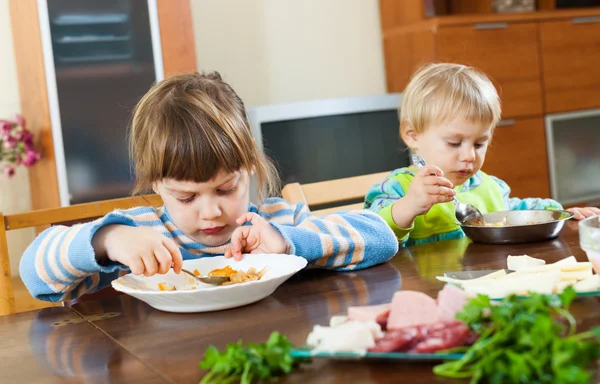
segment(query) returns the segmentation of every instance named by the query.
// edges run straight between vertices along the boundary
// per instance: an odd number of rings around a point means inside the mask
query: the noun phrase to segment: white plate
[[[278,286],[307,265],[306,259],[294,255],[278,254],[245,254],[242,260],[238,262],[232,259],[226,259],[222,256],[210,257],[183,261],[183,267],[191,271],[197,269],[203,276],[215,268],[222,268],[228,265],[234,269],[246,271],[251,267],[260,270],[266,266],[265,274],[260,280],[222,286],[210,285],[198,282],[191,277],[183,273],[177,275],[171,269],[167,274],[148,277],[129,274],[112,281],[112,285],[115,290],[123,292],[145,302],[155,308],[163,311],[185,313],[213,311],[232,308],[256,302],[272,294]],[[177,288],[177,291],[160,291],[158,285],[161,281]]]

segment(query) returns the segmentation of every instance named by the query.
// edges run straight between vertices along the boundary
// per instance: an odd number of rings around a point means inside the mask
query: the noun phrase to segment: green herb
[[[592,375],[587,369],[589,364],[600,356],[600,326],[588,332],[575,334],[575,320],[568,310],[570,303],[576,295],[574,288],[570,287],[559,295],[545,295],[532,293],[529,297],[521,298],[512,295],[498,303],[492,303],[487,296],[480,295],[470,301],[456,317],[470,326],[480,337],[471,347],[464,348],[465,354],[460,360],[448,362],[434,367],[435,374],[455,378],[471,378],[471,384],[483,381],[491,383],[540,383],[575,384],[588,383]]]
[[[221,352],[212,345],[205,352],[204,358],[199,364],[200,368],[209,371],[202,379],[200,384],[224,384],[240,382],[242,384],[249,384],[256,380],[270,379],[280,375],[289,373],[302,361],[292,358],[293,345],[286,337],[277,332],[273,332],[265,343],[248,343],[244,346],[241,341],[227,345],[225,351]]]

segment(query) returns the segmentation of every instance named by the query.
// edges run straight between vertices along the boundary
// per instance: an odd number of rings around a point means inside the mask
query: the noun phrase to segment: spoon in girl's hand
[[[456,198],[452,197],[452,201],[455,207],[455,215],[461,225],[484,225],[485,221],[480,211],[474,206],[470,204],[466,204],[459,202]],[[415,154],[411,154],[411,159],[415,167],[419,169],[426,165],[426,164],[423,158]]]
[[[188,270],[182,268],[181,271],[191,276],[197,280],[206,284],[219,285],[223,283],[227,282],[231,279],[227,276],[198,276]]]

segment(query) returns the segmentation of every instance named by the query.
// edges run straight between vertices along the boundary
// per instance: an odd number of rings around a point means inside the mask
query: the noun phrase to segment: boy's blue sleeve
[[[392,231],[382,218],[376,214],[365,210],[343,211],[321,217],[316,216],[310,213],[304,204],[293,205],[280,198],[267,199],[259,209],[259,214],[268,220],[282,235],[288,244],[288,253],[297,255],[306,258],[312,267],[340,270],[352,270],[366,268],[386,261],[393,257],[398,251],[398,242]]]
[[[401,171],[397,170],[389,174],[384,181],[373,186],[366,194],[365,199],[364,208],[376,213],[381,216],[392,230],[397,238],[399,243],[402,245],[406,243],[412,230],[415,228],[412,224],[410,228],[401,228],[394,222],[392,214],[392,207],[395,202],[404,197],[406,193],[399,181],[394,178]]]
[[[510,197],[511,190],[507,183],[496,177],[490,176],[500,187],[508,211],[509,210],[532,210],[536,209],[543,210],[549,209],[550,210],[562,210],[563,208],[561,204],[554,200],[541,198],[526,198],[522,199],[514,197]]]

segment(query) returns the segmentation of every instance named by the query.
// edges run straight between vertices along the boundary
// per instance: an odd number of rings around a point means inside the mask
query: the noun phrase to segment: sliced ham
[[[416,352],[423,353],[430,353],[463,345],[468,338],[469,334],[469,330],[466,324],[456,321],[452,322],[445,322],[443,327],[430,328],[423,338],[414,348]]]
[[[419,325],[433,324],[437,321],[437,304],[435,300],[429,296],[421,292],[411,291],[398,291],[393,296],[387,324],[387,330],[394,330]]]
[[[354,306],[348,307],[347,313],[348,319],[356,321],[363,321],[361,322],[373,321],[379,324],[383,328],[381,329],[386,329],[387,320],[390,312],[390,303],[385,304],[368,306]]]
[[[437,314],[438,319],[442,321],[449,321],[456,320],[456,313],[461,312],[469,297],[469,295],[465,293],[465,291],[450,284],[446,284],[440,292],[438,293],[437,302],[438,307]]]
[[[430,353],[463,345],[472,337],[467,326],[463,322],[453,321],[451,322],[438,322],[429,325],[413,326],[387,332],[382,338],[378,339],[373,347],[369,348],[369,352],[401,352],[424,353]]]

